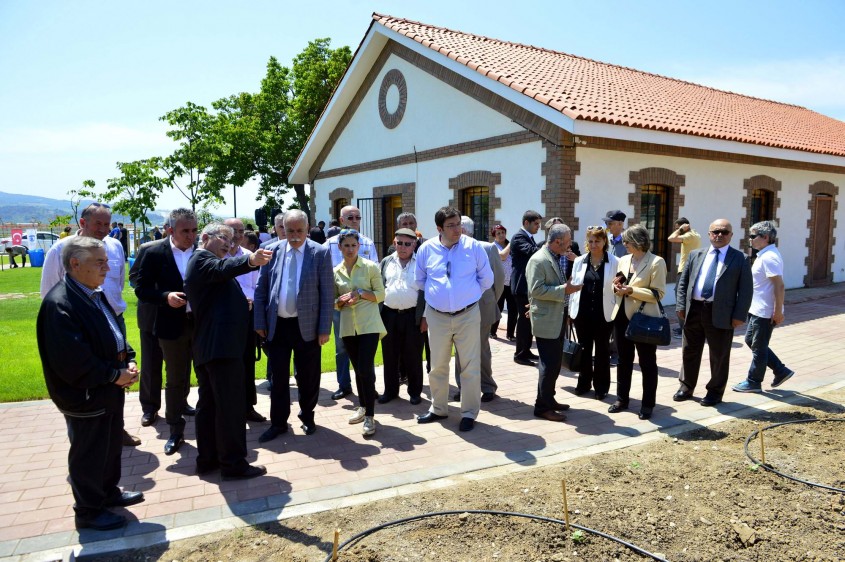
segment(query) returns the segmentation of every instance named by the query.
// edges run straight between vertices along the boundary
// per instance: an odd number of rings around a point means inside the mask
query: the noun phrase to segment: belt
[[[123,362],[126,360],[127,356],[127,352],[126,351],[122,351],[117,354],[117,361],[119,362]]]
[[[387,306],[383,307],[388,310],[397,314],[402,314],[410,312],[414,312],[416,309],[416,307],[412,307],[404,309],[395,309]]]
[[[463,308],[453,312],[447,312],[438,310],[433,308],[436,312],[454,317],[461,314],[465,312],[477,304],[477,301]]]
[[[692,300],[691,304],[703,306],[712,306],[714,301],[710,301],[693,299]]]

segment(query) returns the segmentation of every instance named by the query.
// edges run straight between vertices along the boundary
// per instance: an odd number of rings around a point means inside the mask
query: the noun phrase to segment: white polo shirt
[[[783,259],[775,244],[771,244],[759,251],[752,267],[753,297],[749,313],[760,318],[771,318],[774,312],[775,300],[774,285],[771,278],[783,275]]]

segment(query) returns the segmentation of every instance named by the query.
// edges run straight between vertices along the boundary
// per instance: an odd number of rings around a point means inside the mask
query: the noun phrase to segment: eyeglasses
[[[757,238],[758,237],[763,236],[760,234],[750,234],[749,237],[750,240],[753,240]]]
[[[447,229],[457,229],[461,228],[461,224],[459,223],[455,224],[444,224],[442,228]]]
[[[351,215],[343,217],[347,220],[358,221],[359,221],[363,218],[362,217],[361,215]]]
[[[413,246],[416,242],[406,242],[395,240],[394,239],[394,244],[397,246],[409,247]]]
[[[727,236],[733,233],[729,230],[723,229],[718,229],[716,230],[712,230],[711,229],[710,234],[714,235],[723,236]]]
[[[217,238],[223,242],[228,245],[231,245],[231,241],[228,237],[221,235],[217,234],[219,235],[213,235]]]

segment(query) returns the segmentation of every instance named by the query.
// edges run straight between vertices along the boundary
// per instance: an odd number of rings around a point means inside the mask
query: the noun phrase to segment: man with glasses
[[[268,263],[272,252],[259,249],[253,254],[225,259],[233,241],[234,234],[230,227],[217,223],[211,223],[204,228],[201,235],[201,243],[188,262],[185,279],[185,292],[196,319],[193,347],[193,353],[199,389],[196,419],[197,451],[196,468],[198,475],[220,469],[224,481],[252,478],[266,474],[266,467],[248,465],[247,460],[244,397],[243,349],[246,344],[246,331],[251,313],[245,296],[235,278]]]
[[[731,346],[735,328],[745,323],[752,298],[753,286],[750,266],[741,252],[729,246],[732,235],[732,226],[727,219],[717,219],[709,227],[710,248],[693,250],[678,282],[676,310],[679,318],[685,321],[683,335],[682,354],[683,362],[679,377],[680,387],[673,398],[676,402],[691,399],[697,383],[704,344],[708,343],[711,372],[711,378],[706,387],[708,391],[700,404],[704,406],[714,406],[720,403],[728,381]]]
[[[429,328],[432,357],[432,367],[429,378],[432,403],[429,411],[417,418],[418,423],[430,423],[448,417],[449,367],[452,345],[460,357],[462,386],[460,431],[471,431],[480,408],[481,389],[480,382],[480,349],[481,319],[478,303],[485,291],[493,286],[494,278],[486,252],[475,239],[462,235],[460,211],[453,207],[443,207],[434,215],[439,236],[426,241],[417,252],[416,277],[417,288],[424,291],[426,304],[425,317]]]
[[[352,393],[349,357],[340,335],[340,310],[335,310],[333,314],[333,325],[336,354],[336,365],[338,388],[332,395],[332,400],[338,400]],[[379,260],[375,246],[371,239],[359,231],[362,218],[360,210],[354,206],[349,205],[342,208],[340,219],[344,229],[353,229],[359,232],[359,255],[377,264]],[[338,266],[344,260],[338,244],[338,234],[327,239],[323,246],[331,252],[332,264],[333,268]]]
[[[752,352],[752,362],[746,379],[733,387],[733,391],[758,393],[762,392],[762,384],[767,368],[771,368],[775,375],[770,386],[777,388],[794,375],[794,371],[785,366],[769,346],[773,328],[784,321],[784,310],[785,288],[783,280],[783,259],[775,244],[777,231],[772,221],[763,221],[755,224],[750,228],[749,238],[753,249],[757,251],[757,256],[751,268],[753,283],[753,297],[748,316],[748,326],[746,331],[745,340]]]
[[[538,251],[539,247],[533,237],[540,229],[542,216],[537,212],[530,210],[525,212],[522,218],[522,228],[512,237],[510,245],[512,260],[512,271],[511,284],[516,304],[517,323],[516,328],[516,343],[514,357],[514,363],[529,366],[536,366],[538,356],[531,351],[533,336],[531,329],[531,322],[527,316],[529,303],[526,276],[526,266],[531,256]]]
[[[128,307],[122,296],[125,280],[125,255],[119,240],[109,237],[109,225],[111,218],[111,208],[106,204],[95,202],[87,206],[82,212],[80,220],[80,229],[76,236],[89,237],[103,241],[109,261],[109,270],[102,285],[102,289],[106,299],[122,324],[124,323],[123,314]],[[43,299],[50,290],[64,278],[66,272],[61,257],[62,249],[67,241],[71,240],[74,236],[68,236],[56,242],[46,254],[41,279],[40,292]],[[142,441],[136,436],[131,435],[123,431],[123,446],[138,446]]]

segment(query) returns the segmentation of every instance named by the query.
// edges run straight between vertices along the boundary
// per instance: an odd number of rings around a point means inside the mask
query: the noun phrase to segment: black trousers
[[[118,486],[121,474],[121,462],[123,427],[123,409],[124,395],[121,390],[119,403],[109,408],[105,414],[89,418],[65,416],[70,446],[68,456],[69,478],[75,502],[74,509],[76,514],[83,517],[95,515],[102,510],[107,499],[120,495],[121,491]]]
[[[143,413],[154,413],[159,411],[161,407],[161,401],[163,354],[158,339],[151,331],[140,330],[140,346],[142,358],[140,373],[140,380],[139,399]]]
[[[423,379],[422,355],[423,351],[423,335],[420,331],[420,327],[416,323],[416,307],[401,311],[382,306],[381,317],[387,331],[386,335],[382,340],[382,352],[384,364],[384,394],[388,396],[395,396],[399,395],[400,363],[408,381],[408,396],[420,396],[422,391]]]
[[[271,392],[271,424],[278,428],[286,428],[291,411],[290,384],[290,363],[292,354],[295,368],[295,375],[299,396],[300,411],[298,416],[302,422],[310,425],[314,425],[314,412],[319,396],[321,369],[321,350],[317,339],[307,342],[302,338],[297,318],[286,318],[278,317],[274,338],[267,346],[268,359],[273,373],[273,386]]]
[[[578,339],[583,349],[581,367],[576,388],[580,392],[588,392],[592,386],[598,394],[605,394],[609,392],[610,384],[610,365],[609,356],[610,338],[613,327],[613,322],[606,322],[603,313],[593,313],[587,310],[582,310],[578,315],[574,323]],[[595,365],[591,359],[595,355]],[[596,352],[592,352],[594,346]]]
[[[224,475],[234,475],[242,473],[247,467],[246,431],[245,426],[246,422],[243,393],[243,366],[241,358],[215,359],[202,365],[196,365],[199,395],[196,418],[197,467],[209,468],[219,464],[221,471]]]
[[[343,337],[344,344],[348,352],[355,374],[356,387],[359,399],[359,406],[365,408],[365,416],[373,416],[376,396],[374,360],[379,341],[379,333],[369,333]]]
[[[566,322],[562,322],[561,332],[557,338],[536,338],[539,358],[539,370],[538,391],[534,409],[535,414],[540,414],[554,409],[555,400],[554,399],[556,382],[562,366],[563,342],[566,326]]]
[[[515,337],[515,331],[517,323],[517,305],[513,294],[509,285],[504,285],[503,293],[498,302],[498,306],[501,313],[504,309],[505,303],[507,303],[507,310],[508,308],[506,335],[509,339]],[[491,335],[496,336],[499,325],[498,321],[491,326]]]
[[[693,300],[686,318],[683,331],[682,358],[682,369],[679,378],[683,389],[688,392],[693,392],[697,384],[704,344],[708,344],[711,373],[711,378],[706,386],[707,394],[718,398],[722,397],[728,382],[731,347],[734,333],[734,329],[724,329],[714,326],[712,322],[712,304]]]
[[[633,369],[634,353],[636,350],[643,379],[643,388],[642,407],[654,408],[658,381],[658,372],[656,360],[656,345],[640,343],[636,343],[626,338],[625,334],[629,321],[623,306],[618,312],[614,322],[614,328],[619,356],[619,362],[617,368],[617,399],[627,402],[629,398]]]
[[[187,405],[187,399],[190,389],[190,379],[192,358],[193,320],[188,320],[185,329],[179,338],[171,340],[159,338],[159,343],[164,357],[166,378],[165,389],[165,418],[170,427],[171,435],[182,435],[184,431],[185,421],[183,414]]]
[[[245,347],[243,355],[245,403],[246,410],[249,410],[257,404],[257,393],[255,383],[256,344],[257,340],[257,335],[254,330],[254,317],[250,313],[249,318],[247,335]]]
[[[522,295],[516,294],[515,297],[516,306],[515,311],[517,316],[516,333],[516,345],[514,358],[525,359],[530,359],[531,350],[533,337],[530,319],[526,317],[527,308],[529,301],[527,295]]]

